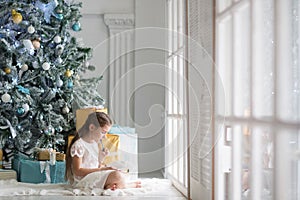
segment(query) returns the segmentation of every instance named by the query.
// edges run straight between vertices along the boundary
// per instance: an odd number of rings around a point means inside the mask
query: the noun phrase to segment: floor
[[[8,196],[10,197],[2,196],[0,198],[2,200],[54,200],[67,200],[71,199],[80,200],[97,200],[137,200],[141,199],[142,200],[150,200],[154,199],[165,200],[186,200],[187,198],[182,195],[175,187],[169,187],[165,189],[163,186],[160,186],[160,184],[156,184],[157,187],[161,187],[164,188],[163,190],[157,191],[152,192],[148,194],[144,194],[136,196]],[[152,178],[163,179],[163,176],[160,170],[155,172],[147,173],[143,174],[139,174],[139,178],[143,179]]]
[[[186,198],[184,197],[177,197],[171,196],[173,197],[103,197],[95,196],[89,197],[76,197],[54,196],[33,196],[29,197],[1,197],[1,200],[56,200],[80,200],[122,200],[154,200],[152,199],[157,200],[186,200]]]
[[[162,171],[158,170],[159,171],[155,171],[146,173],[141,173],[137,176],[140,178],[164,178],[163,175]]]
[[[3,200],[72,200],[70,199],[79,200],[116,200],[151,200],[155,199],[162,200],[186,200],[187,198],[183,196],[180,192],[173,188],[174,189],[170,190],[162,196],[161,194],[153,194],[150,196],[99,196],[21,196],[5,197],[1,196],[0,199]]]
[[[35,200],[39,199],[44,200],[50,200],[54,199],[65,200],[73,199],[78,200],[76,199],[91,200],[97,199],[104,200],[110,200],[114,199],[123,200],[141,199],[146,200],[156,199],[167,200],[174,200],[172,199],[179,200],[184,200],[188,199],[186,198],[174,187],[170,186],[166,187],[162,184],[163,185],[159,184],[164,182],[155,182],[154,188],[162,188],[148,193],[148,192],[135,196],[128,196],[123,195],[119,196],[57,196],[53,195],[43,196],[1,196],[0,199],[3,200]],[[138,178],[142,179],[146,179],[146,180],[154,178],[155,179],[161,180],[165,180],[170,183],[170,182],[165,179],[163,179],[163,175],[162,171],[154,171],[154,172],[139,174]],[[29,190],[35,189],[30,186],[29,185]],[[10,188],[14,191],[16,191],[15,187]],[[1,187],[0,190],[1,192]]]

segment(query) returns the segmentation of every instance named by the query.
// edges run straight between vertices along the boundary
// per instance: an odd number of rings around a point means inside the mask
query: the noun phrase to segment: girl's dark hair
[[[68,146],[66,154],[66,161],[65,180],[67,181],[69,180],[72,184],[73,180],[73,174],[71,169],[72,161],[71,153],[70,153],[72,145],[80,138],[80,135],[82,136],[83,135],[89,133],[89,126],[92,124],[96,126],[97,127],[103,127],[106,125],[112,126],[112,121],[111,119],[106,113],[102,112],[94,112],[90,114],[89,114],[83,126],[76,132],[74,137]]]

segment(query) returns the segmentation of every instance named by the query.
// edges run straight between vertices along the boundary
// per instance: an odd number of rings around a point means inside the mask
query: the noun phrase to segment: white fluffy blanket
[[[34,184],[18,182],[15,180],[0,180],[0,197],[9,196],[49,196],[53,195],[58,196],[167,196],[180,197],[181,195],[172,185],[170,181],[166,179],[158,179],[155,178],[151,179],[141,179],[142,186],[141,188],[137,188],[119,189],[114,191],[110,190],[94,189],[90,189],[86,188],[82,189],[74,189],[68,184]]]

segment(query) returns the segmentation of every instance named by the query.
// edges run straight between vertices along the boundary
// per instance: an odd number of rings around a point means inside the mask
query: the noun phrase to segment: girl
[[[141,187],[141,182],[136,182],[129,184],[125,184],[125,181],[120,171],[116,169],[111,167],[107,167],[101,164],[103,157],[103,152],[99,153],[99,149],[98,144],[101,139],[105,137],[105,135],[111,127],[112,121],[108,115],[102,112],[94,112],[89,115],[84,125],[79,130],[76,134],[71,143],[67,151],[66,164],[66,168],[65,179],[69,181],[74,187],[97,188],[114,190],[129,187]]]

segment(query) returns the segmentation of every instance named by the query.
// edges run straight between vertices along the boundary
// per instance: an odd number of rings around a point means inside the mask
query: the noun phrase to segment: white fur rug
[[[0,197],[17,196],[167,196],[180,197],[181,195],[172,185],[170,181],[166,179],[160,179],[154,178],[152,179],[141,179],[142,187],[140,188],[136,188],[120,189],[113,191],[111,190],[93,189],[92,190],[87,188],[81,189],[74,189],[68,184],[34,184],[18,182],[15,180],[0,180]]]

